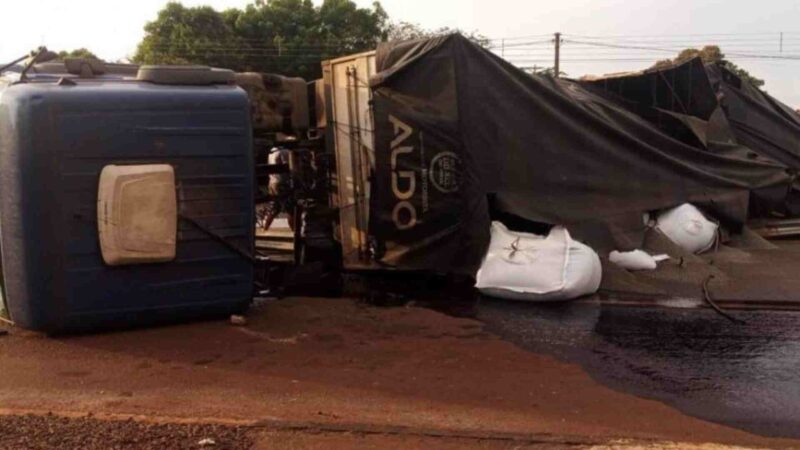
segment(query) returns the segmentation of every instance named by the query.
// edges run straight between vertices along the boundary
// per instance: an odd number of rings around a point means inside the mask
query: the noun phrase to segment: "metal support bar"
[[[559,79],[560,75],[560,54],[561,36],[561,32],[555,32],[555,50],[554,73],[554,77]]]

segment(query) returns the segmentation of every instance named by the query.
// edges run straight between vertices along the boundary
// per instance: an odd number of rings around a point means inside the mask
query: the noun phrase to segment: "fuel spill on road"
[[[491,300],[482,302],[476,309],[477,318],[486,324],[487,330],[530,351],[550,354],[560,359],[581,365],[595,379],[615,389],[664,402],[689,415],[763,435],[800,438],[800,330],[797,326],[798,313],[770,311],[737,311],[735,316],[746,321],[745,325],[733,323],[707,309],[627,307],[582,303],[572,303],[546,307],[535,305]]]

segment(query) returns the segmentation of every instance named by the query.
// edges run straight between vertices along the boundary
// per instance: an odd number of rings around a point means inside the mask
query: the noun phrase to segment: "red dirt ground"
[[[766,447],[800,447],[800,442],[762,437],[688,417],[662,404],[614,391],[596,383],[578,367],[524,351],[485,332],[478,321],[454,318],[423,308],[378,308],[347,300],[297,298],[271,302],[250,312],[246,327],[231,326],[227,320],[77,337],[48,338],[14,329],[0,340],[0,414],[13,416],[30,413],[77,417],[91,413],[100,420],[133,418],[146,423],[195,423],[256,426],[249,434],[258,447],[265,442],[283,442],[269,448],[430,448],[433,439],[436,448],[531,448],[597,444],[623,438],[647,443],[656,441],[705,442]]]

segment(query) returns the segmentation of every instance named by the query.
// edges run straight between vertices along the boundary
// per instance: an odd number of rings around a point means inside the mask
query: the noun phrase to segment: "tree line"
[[[729,61],[725,57],[719,46],[715,45],[707,45],[700,49],[690,48],[681,51],[675,58],[661,60],[656,62],[653,67],[657,69],[667,67],[688,61],[699,56],[704,63],[713,63],[721,65],[735,74],[740,78],[759,88],[765,85],[765,81],[754,76],[744,69]]]
[[[374,49],[380,42],[428,37],[458,31],[448,28],[429,30],[410,22],[393,22],[377,0],[368,8],[360,8],[351,0],[324,0],[318,7],[310,0],[256,0],[242,9],[234,8],[218,11],[209,6],[187,7],[178,2],[170,2],[144,27],[145,35],[132,58],[134,62],[142,64],[198,64],[244,71],[275,73],[312,79],[321,77],[320,61]],[[705,63],[720,63],[757,87],[762,87],[764,82],[727,60],[718,46],[710,45],[700,49],[685,49],[674,58],[658,61],[653,67],[659,68],[700,56]],[[95,57],[90,51],[84,48],[60,53],[61,57]],[[466,35],[484,47],[489,47],[489,39],[475,31]],[[536,73],[547,76],[554,75],[551,68]]]
[[[312,79],[321,77],[320,61],[340,56],[371,50],[382,41],[420,37],[449,32],[451,29],[426,30],[415,24],[390,22],[388,15],[379,2],[374,2],[371,8],[360,8],[352,0],[324,0],[318,7],[310,0],[257,0],[243,9],[235,8],[219,11],[207,6],[187,7],[177,2],[169,3],[160,11],[155,19],[145,25],[145,37],[138,46],[133,61],[144,64],[185,64],[190,63],[229,68],[238,71],[272,72]]]

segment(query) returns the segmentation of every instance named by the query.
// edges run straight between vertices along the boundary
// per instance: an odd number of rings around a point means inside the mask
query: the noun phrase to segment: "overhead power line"
[[[506,43],[496,44],[490,45],[490,48],[501,48],[510,49],[528,46],[535,45],[547,45],[552,44],[552,39],[548,39],[544,40],[534,41],[519,43]]]
[[[618,44],[594,42],[590,41],[584,41],[566,40],[565,38],[564,43],[575,43],[593,46],[612,48],[626,49],[645,50],[659,52],[665,52],[674,54],[684,49],[681,48],[667,48],[643,46],[622,45]],[[800,60],[800,55],[776,55],[758,54],[742,53],[738,52],[734,53],[729,52],[725,53],[730,56],[737,56],[753,58],[770,59]]]
[[[712,37],[716,38],[725,37],[739,37],[746,36],[750,37],[767,36],[776,36],[781,32],[764,32],[746,33],[742,32],[736,33],[690,33],[676,34],[672,33],[668,34],[629,34],[607,35],[586,35],[567,33],[563,33],[564,36],[572,36],[580,38],[595,39],[630,38],[662,38],[685,37]],[[794,32],[784,32],[785,35],[800,35],[800,31]]]
[[[559,38],[551,34],[539,34],[520,36],[486,38],[487,48],[515,65],[522,67],[552,67],[560,64],[581,64],[618,63],[624,67],[628,63],[646,63],[650,66],[657,61],[674,57],[687,48],[700,49],[707,45],[718,45],[726,57],[737,61],[756,61],[775,64],[792,64],[800,61],[800,32],[759,32],[753,33],[640,34],[590,35],[565,33]],[[278,66],[295,61],[305,64],[351,53],[359,46],[351,42],[290,45],[286,43],[275,43],[271,39],[239,38],[231,41],[211,39],[186,45],[176,45],[166,42],[157,42],[149,47],[156,52],[189,60],[206,58],[222,61],[239,61],[247,65],[262,63],[267,66]],[[556,57],[556,44],[561,47]]]

